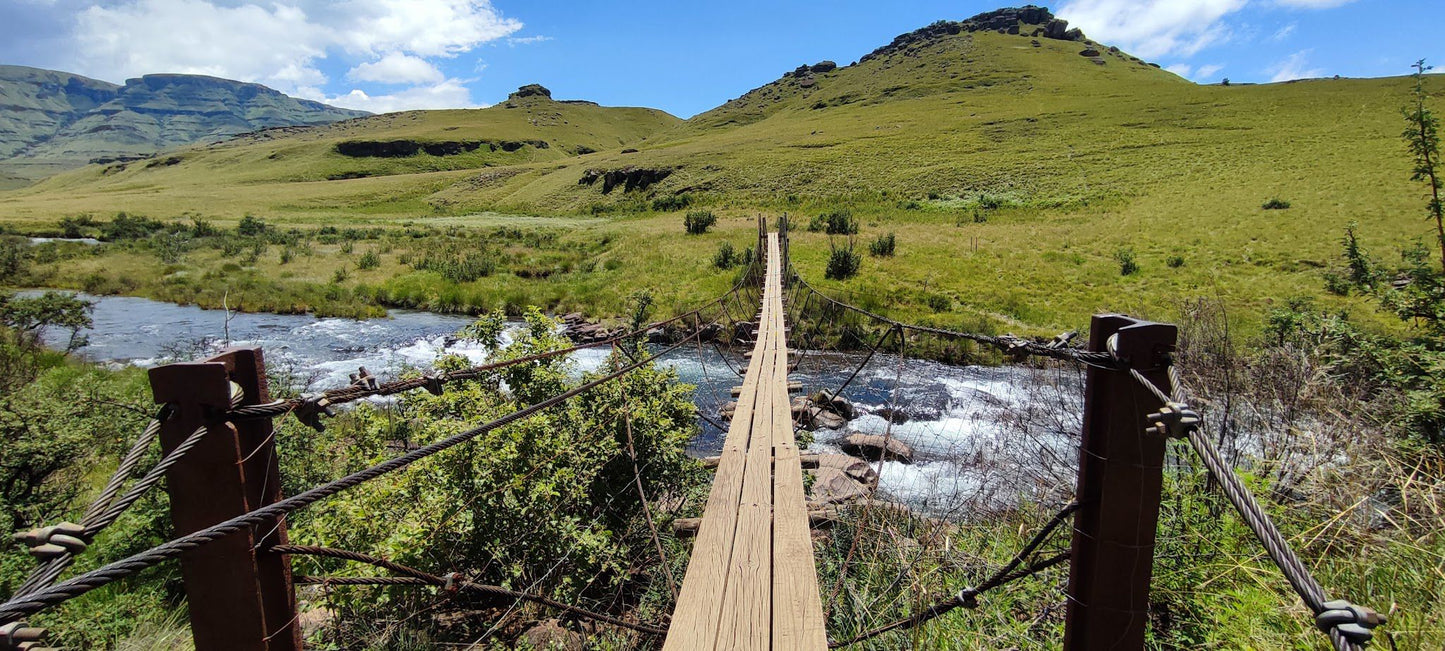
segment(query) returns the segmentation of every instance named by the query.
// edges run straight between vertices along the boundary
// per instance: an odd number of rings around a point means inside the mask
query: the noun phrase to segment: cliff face
[[[272,127],[321,125],[368,114],[297,99],[260,85],[195,75],[160,74],[131,79],[121,86],[62,72],[15,66],[0,66],[0,169],[0,175],[32,180],[91,162],[147,156],[170,147],[227,138],[237,134]]]

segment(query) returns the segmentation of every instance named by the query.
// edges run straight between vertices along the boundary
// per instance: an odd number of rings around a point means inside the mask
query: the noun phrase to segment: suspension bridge
[[[1063,646],[1068,649],[1143,649],[1167,440],[1187,441],[1336,650],[1362,649],[1385,619],[1369,608],[1329,597],[1212,443],[1172,357],[1175,327],[1108,314],[1094,318],[1087,348],[1073,347],[1067,335],[1048,341],[956,331],[899,322],[818,292],[790,264],[787,221],[770,233],[760,217],[755,259],[733,290],[697,309],[605,339],[549,352],[384,383],[362,370],[348,386],[285,400],[270,399],[261,350],[234,349],[203,362],[164,365],[149,372],[159,411],[123,457],[116,472],[77,523],[60,523],[16,535],[37,561],[26,581],[0,604],[0,650],[47,650],[47,630],[26,622],[46,610],[159,565],[179,561],[197,649],[303,649],[295,585],[410,586],[437,590],[438,598],[467,594],[535,607],[627,631],[666,649],[817,649],[845,647],[913,628],[960,608],[976,609],[989,591],[1068,564]],[[751,345],[712,483],[671,617],[655,622],[480,581],[475,573],[426,571],[368,553],[289,543],[286,516],[560,405],[691,345],[741,337]],[[837,342],[868,351],[856,369],[823,396],[841,397],[879,351],[891,350],[901,359],[910,343],[926,335],[948,346],[990,350],[1011,359],[1041,358],[1085,369],[1076,481],[1071,493],[1012,556],[954,594],[942,595],[901,618],[831,636],[827,611],[846,579],[860,542],[855,537],[832,589],[820,584],[798,433],[800,426],[789,374],[846,314],[870,324],[872,330],[842,330]],[[442,395],[454,384],[497,376],[502,369],[631,342],[657,331],[672,331],[670,343],[653,345],[569,389],[448,437],[401,451],[385,461],[289,496],[282,495],[273,420],[290,417],[319,430],[340,404],[420,390]],[[66,579],[67,570],[107,528],[148,492],[163,484],[170,496],[173,540]],[[386,576],[294,576],[293,558],[317,557],[373,566]],[[161,459],[142,473],[140,465],[158,441]],[[646,512],[659,555],[665,554],[650,510]],[[648,507],[635,450],[636,491]],[[792,324],[811,314],[811,331],[793,331]],[[1057,539],[1068,531],[1067,550]]]

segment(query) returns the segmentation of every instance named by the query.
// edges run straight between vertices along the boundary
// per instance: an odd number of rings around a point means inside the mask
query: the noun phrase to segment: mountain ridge
[[[96,162],[141,158],[173,147],[227,138],[238,134],[273,127],[318,125],[368,115],[363,111],[336,108],[314,101],[291,97],[263,85],[202,75],[166,73],[144,75],[117,85],[68,72],[21,66],[0,65],[0,175],[9,178],[11,185],[37,180],[58,172]]]

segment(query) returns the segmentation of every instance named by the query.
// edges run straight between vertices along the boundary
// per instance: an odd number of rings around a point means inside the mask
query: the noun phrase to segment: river
[[[880,489],[887,496],[936,513],[1011,503],[1022,493],[1042,500],[1071,489],[1083,380],[1076,370],[951,365],[877,354],[844,391],[861,414],[841,431],[821,430],[811,450],[832,452],[848,430],[881,434],[887,432],[915,449],[915,463],[879,463]],[[365,320],[257,313],[230,313],[185,306],[132,297],[85,297],[96,302],[87,344],[77,354],[95,363],[147,367],[168,361],[197,359],[230,345],[262,348],[269,367],[291,374],[313,390],[341,386],[360,365],[386,380],[408,369],[429,366],[439,355],[456,354],[480,364],[489,352],[479,345],[455,338],[454,333],[472,321],[469,317],[405,310],[391,310],[389,318]],[[718,411],[740,379],[733,370],[746,364],[740,356],[706,347],[683,346],[660,362],[697,387],[695,399],[700,412],[716,420]],[[860,355],[800,351],[802,361],[792,377],[809,391],[840,386],[863,359]],[[693,454],[703,456],[719,452],[724,432],[700,420],[701,432],[690,447]],[[572,355],[578,371],[596,370],[606,361],[607,349],[594,349]],[[910,416],[906,423],[893,424],[875,413],[894,403]],[[65,333],[47,332],[49,344],[63,347],[68,337]]]

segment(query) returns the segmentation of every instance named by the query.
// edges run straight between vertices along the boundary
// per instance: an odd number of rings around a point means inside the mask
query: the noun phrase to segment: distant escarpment
[[[267,128],[323,125],[369,114],[362,111],[340,109],[312,101],[293,98],[261,85],[195,75],[165,74],[143,76],[118,85],[61,72],[17,66],[0,66],[0,159],[0,171],[22,178],[35,179],[94,161],[134,160],[173,147],[224,139],[240,134]]]

